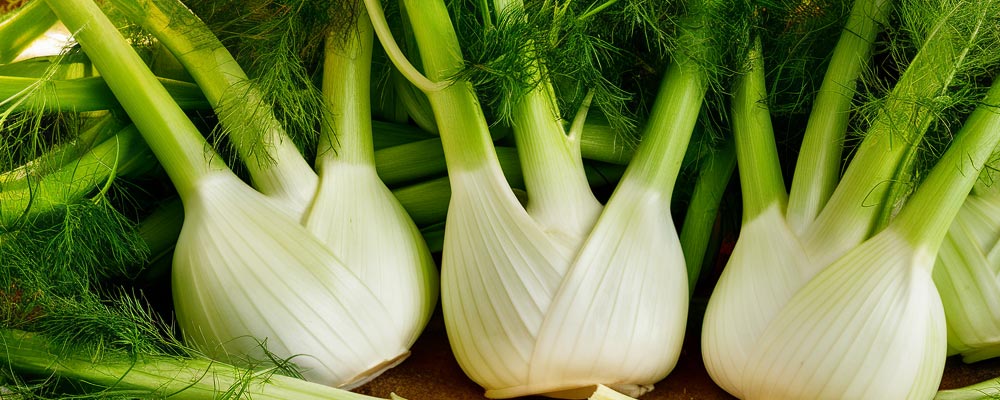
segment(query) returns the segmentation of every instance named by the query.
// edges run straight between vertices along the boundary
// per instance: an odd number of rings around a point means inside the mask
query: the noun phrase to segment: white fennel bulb
[[[185,220],[174,254],[172,282],[177,319],[186,341],[212,357],[242,364],[265,359],[264,349],[282,357],[290,357],[308,380],[336,386],[353,386],[368,375],[370,369],[380,370],[408,352],[408,344],[394,335],[396,324],[374,294],[332,252],[276,203],[228,174],[203,179],[193,194],[184,198]]]
[[[250,366],[273,358],[290,360],[308,380],[346,389],[360,385],[403,358],[426,319],[433,301],[433,273],[425,247],[414,239],[412,223],[406,224],[399,209],[388,203],[383,189],[365,169],[336,169],[352,179],[334,182],[359,185],[342,189],[358,197],[350,208],[354,217],[379,229],[385,236],[349,227],[355,247],[344,255],[360,265],[353,269],[323,239],[345,237],[329,230],[322,239],[303,224],[300,212],[290,212],[288,196],[277,196],[273,190],[255,190],[241,180],[226,165],[96,4],[85,0],[59,5],[57,14],[73,31],[173,182],[184,207],[185,218],[174,253],[172,287],[177,317],[185,341],[212,357]],[[152,22],[162,22],[169,17],[191,18],[190,11],[177,1],[165,0],[146,10]],[[413,248],[380,248],[379,242],[397,239]],[[312,201],[317,218],[331,216]],[[393,304],[389,307],[376,295],[386,293]],[[382,275],[371,269],[384,266],[391,268]],[[413,268],[409,275],[399,276],[400,269]],[[354,252],[360,249],[374,253],[364,256]],[[172,12],[184,14],[165,14],[160,5]],[[402,314],[420,309],[416,316]],[[306,221],[324,227],[317,219]],[[369,209],[357,206],[366,202]]]
[[[873,237],[825,269],[802,287],[766,328],[749,356],[742,382],[742,399],[926,399],[933,397],[943,373],[946,354],[946,332],[943,309],[930,275],[934,260],[934,250],[915,245],[891,228]]]
[[[1000,139],[1000,114],[988,106],[981,106],[968,118],[945,154],[887,228],[861,243],[808,279],[765,325],[735,373],[723,376],[734,386],[739,397],[746,399],[828,399],[858,398],[924,399],[933,397],[940,382],[947,353],[947,331],[943,306],[931,275],[941,243],[976,179],[976,174]],[[986,96],[985,103],[991,104],[1000,98],[1000,85],[995,85]]]
[[[318,188],[304,219],[305,227],[330,249],[378,298],[395,326],[385,334],[395,335],[404,348],[409,348],[421,333],[436,305],[438,286],[437,267],[425,242],[414,222],[376,173],[371,121],[370,79],[373,38],[371,23],[357,0],[342,4],[355,9],[345,13],[353,16],[353,21],[328,34],[326,41],[322,88],[330,118],[322,127],[317,149],[316,169],[319,173]],[[373,371],[372,377],[382,371]]]
[[[905,13],[930,18],[920,50],[882,103],[845,172],[840,164],[853,89],[870,53],[880,22],[888,13],[886,2],[855,2],[849,21],[833,54],[806,131],[790,194],[785,190],[767,109],[766,84],[760,57],[752,56],[751,70],[740,77],[733,101],[733,123],[744,203],[743,231],[708,304],[702,334],[702,351],[709,374],[720,386],[737,397],[754,399],[871,398],[928,397],[927,389],[940,380],[945,335],[941,314],[940,300],[928,278],[944,231],[972,184],[966,171],[982,166],[982,148],[996,139],[984,135],[994,116],[985,109],[970,117],[953,147],[901,212],[903,179],[913,168],[911,155],[935,117],[926,108],[914,106],[914,99],[934,99],[969,64],[980,35],[979,27],[995,4],[967,2],[905,2]],[[888,346],[885,339],[909,329],[922,331]],[[881,388],[872,388],[868,377],[893,377],[898,385],[879,380]],[[840,319],[849,315],[874,325],[855,326]],[[864,298],[850,300],[832,296],[847,291],[861,294]],[[897,366],[922,359],[920,368]],[[866,353],[884,356],[884,364]],[[838,280],[833,283],[829,277],[841,270]]]
[[[620,392],[637,396],[648,390],[675,366],[683,339],[683,328],[687,315],[688,294],[686,278],[686,269],[678,237],[671,218],[669,202],[658,190],[628,181],[621,183],[562,280],[539,332],[527,386],[544,385],[548,382],[565,382],[579,387],[597,381]]]
[[[419,230],[398,201],[378,177],[373,165],[352,165],[345,163],[335,163],[322,170],[320,188],[307,215],[305,227],[322,243],[370,290],[383,306],[394,326],[388,333],[399,336],[399,342],[407,349],[413,344],[425,326],[436,303],[438,288],[437,267]]]
[[[707,308],[702,330],[702,355],[706,368],[714,382],[731,394],[740,397],[744,370],[758,339],[773,319],[807,278],[799,266],[808,264],[809,257],[784,217],[781,205],[776,202],[768,206],[763,212],[742,225],[739,236],[726,267],[721,274]],[[740,268],[743,264],[755,268]],[[753,304],[747,304],[748,299],[753,299]]]
[[[687,284],[679,244],[664,197],[639,185],[621,185],[616,193],[622,200],[610,201],[584,245],[575,252],[544,234],[504,187],[478,177],[460,183],[455,180],[470,178],[452,174],[453,194],[443,257],[448,260],[442,278],[442,290],[454,295],[442,297],[446,324],[455,356],[470,377],[487,388],[487,397],[506,398],[536,393],[575,398],[587,397],[597,381],[624,393],[636,396],[646,392],[674,366],[678,357],[687,310]],[[493,212],[482,213],[482,205]]]
[[[686,325],[688,302],[688,279],[682,251],[670,211],[672,192],[712,75],[704,61],[721,59],[719,46],[727,39],[709,35],[710,20],[729,10],[727,1],[697,1],[685,12],[677,40],[691,46],[674,55],[663,77],[638,149],[609,201],[602,207],[587,184],[580,153],[580,133],[590,97],[586,99],[569,129],[564,127],[555,93],[529,41],[509,56],[525,63],[527,74],[540,82],[510,92],[510,116],[527,194],[526,204],[521,205],[502,173],[481,106],[471,81],[455,78],[466,65],[444,1],[404,1],[426,76],[415,70],[396,45],[377,1],[365,0],[381,42],[398,69],[428,96],[440,133],[452,191],[445,228],[441,272],[442,309],[451,347],[460,367],[494,399],[534,395],[586,399],[602,384],[632,397],[646,393],[676,366]],[[484,15],[516,15],[526,6],[519,0],[497,0],[476,5]]]

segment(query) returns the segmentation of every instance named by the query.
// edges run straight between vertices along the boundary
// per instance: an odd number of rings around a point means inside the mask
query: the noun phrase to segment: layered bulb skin
[[[933,275],[944,305],[949,334],[948,341],[951,354],[960,354],[965,362],[975,362],[1000,356],[1000,278],[997,273],[1000,269],[1000,193],[987,193],[979,195],[969,195],[952,224],[939,252]]]
[[[855,248],[821,271],[792,296],[770,321],[747,354],[744,368],[728,375],[740,399],[928,399],[933,397],[941,380],[946,356],[946,329],[943,308],[931,277],[935,250],[916,246],[890,227]]]
[[[410,333],[400,334],[393,316],[372,290],[327,247],[276,202],[255,191],[226,170],[199,180],[191,195],[184,196],[185,220],[175,251],[172,280],[177,318],[186,342],[213,358],[247,366],[268,358],[265,349],[280,359],[289,358],[308,381],[352,389],[407,355]]]
[[[447,331],[455,357],[468,376],[486,389],[486,397],[503,399],[537,394],[557,398],[588,398],[600,383],[633,397],[647,392],[676,365],[684,332],[688,301],[686,272],[679,242],[669,214],[668,200],[639,184],[622,182],[586,237],[575,242],[551,236],[527,214],[498,176],[469,172],[451,173],[453,191],[442,259],[442,303]]]
[[[737,397],[743,397],[742,382],[745,369],[754,348],[768,325],[794,294],[809,279],[801,266],[809,262],[809,258],[798,238],[784,218],[782,207],[776,202],[741,227],[740,234],[729,260],[718,281],[707,306],[703,323],[701,339],[702,356],[707,370],[713,381],[729,393]]]
[[[419,230],[400,203],[378,176],[374,167],[370,164],[341,161],[327,161],[321,164],[320,185],[306,217],[305,226],[318,239],[326,245],[375,295],[386,309],[395,325],[394,329],[408,348],[413,344],[426,325],[437,303],[439,284],[438,268]]]

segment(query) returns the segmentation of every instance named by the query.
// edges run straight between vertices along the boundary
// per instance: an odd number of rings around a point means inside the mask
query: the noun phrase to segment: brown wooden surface
[[[400,365],[357,390],[361,393],[387,398],[392,392],[411,400],[485,400],[482,389],[466,377],[451,354],[442,320],[439,313],[432,320],[424,333],[413,348],[411,356]],[[689,329],[678,365],[667,378],[656,384],[653,391],[641,397],[642,400],[713,400],[734,399],[711,381],[701,362],[697,333]],[[941,388],[954,388],[964,386],[1000,376],[1000,360],[990,360],[970,365],[962,363],[957,357],[951,357],[948,361]],[[526,397],[525,400],[540,400],[544,397]]]

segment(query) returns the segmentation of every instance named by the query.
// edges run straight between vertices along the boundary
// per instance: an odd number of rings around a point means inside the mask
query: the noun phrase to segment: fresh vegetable
[[[982,173],[978,184],[966,200],[951,226],[941,247],[933,273],[933,277],[942,299],[948,326],[949,354],[961,354],[965,362],[974,362],[996,357],[1000,348],[1000,316],[995,315],[999,307],[994,305],[999,283],[994,272],[1000,264],[1000,208],[1000,197],[993,180],[994,168],[985,168]]]
[[[285,357],[293,357],[307,379],[335,386],[357,384],[406,354],[411,331],[397,332],[395,322],[376,295],[323,243],[308,231],[284,205],[250,188],[225,166],[220,156],[213,154],[203,136],[177,106],[123,37],[94,3],[86,0],[54,7],[61,21],[76,32],[76,39],[94,62],[171,179],[184,205],[184,224],[174,252],[172,279],[175,308],[185,341],[215,358],[238,362],[264,358],[259,340],[266,341],[268,350]]]
[[[915,1],[718,0],[553,2],[528,0],[456,1],[183,0],[34,0],[0,24],[0,98],[0,329],[7,368],[0,372],[0,393],[28,397],[292,397],[367,398],[346,392],[404,361],[433,313],[438,289],[452,354],[465,373],[494,399],[527,395],[618,400],[642,395],[677,366],[683,336],[708,300],[701,340],[704,363],[720,387],[741,398],[929,398],[938,387],[947,354],[962,354],[969,362],[995,355],[989,297],[996,236],[989,184],[1000,125],[995,71],[1000,62],[1000,2],[962,0]],[[79,38],[34,58],[23,49],[58,19]],[[986,383],[937,395],[966,397],[993,387]],[[717,267],[733,249],[719,282]],[[728,181],[738,162],[740,185]]]
[[[599,383],[630,395],[641,395],[672,369],[678,358],[685,325],[688,296],[686,270],[670,211],[672,189],[708,85],[709,75],[700,57],[716,60],[713,47],[726,39],[708,36],[704,28],[723,6],[714,2],[689,3],[680,40],[692,48],[678,54],[665,74],[643,140],[611,198],[603,208],[586,185],[579,150],[580,127],[586,111],[586,99],[568,131],[564,131],[544,69],[551,67],[535,57],[542,42],[531,42],[509,56],[527,60],[528,74],[542,73],[508,99],[528,197],[525,207],[518,202],[500,169],[475,87],[459,74],[464,68],[461,45],[443,2],[402,2],[418,45],[424,76],[404,58],[385,25],[379,3],[366,1],[380,39],[400,71],[426,94],[434,111],[444,149],[452,192],[446,223],[442,261],[442,304],[451,347],[464,371],[487,390],[486,397],[503,398],[534,394],[585,399]],[[525,16],[519,3],[478,4],[476,8],[487,22],[519,24]],[[562,7],[542,11],[566,14],[566,19],[583,18]]]
[[[266,101],[265,93],[252,84],[244,71],[217,37],[182,3],[176,0],[117,0],[112,2],[117,9],[152,33],[190,74],[216,112],[221,125],[228,133],[229,140],[248,172],[255,188],[283,205],[290,214],[301,220],[310,205],[317,188],[318,178]]]
[[[322,126],[317,155],[316,167],[319,172],[319,186],[305,219],[305,227],[331,249],[378,298],[395,325],[386,332],[397,332],[403,348],[411,347],[428,321],[437,301],[438,271],[425,242],[412,219],[377,174],[372,136],[369,88],[373,44],[371,23],[359,2],[342,2],[343,12],[353,18],[338,29],[332,29],[327,37],[323,74],[323,92],[329,106],[330,121]],[[373,371],[368,377],[376,377],[382,371]]]
[[[734,124],[744,197],[744,222],[732,256],[710,299],[702,335],[703,357],[715,382],[740,398],[926,398],[937,386],[944,363],[944,319],[938,295],[929,277],[934,257],[947,226],[976,178],[968,172],[981,168],[996,140],[992,135],[996,116],[988,104],[995,104],[996,89],[976,101],[981,105],[966,122],[947,152],[909,200],[901,189],[915,173],[913,163],[922,137],[943,105],[931,101],[946,93],[955,93],[950,85],[972,70],[975,74],[991,54],[977,52],[978,43],[989,42],[991,34],[979,28],[989,25],[997,4],[942,2],[930,9],[926,3],[902,2],[898,14],[905,18],[924,15],[911,29],[921,47],[867,126],[868,132],[835,189],[817,214],[807,210],[812,201],[794,202],[785,195],[767,109],[759,105],[765,97],[762,68],[759,64],[743,77],[734,97]],[[830,64],[829,71],[860,71],[885,4],[858,1]],[[795,170],[806,168],[804,175],[825,176],[822,170],[810,172],[824,147],[804,147]],[[850,74],[835,79],[833,96],[844,96],[841,86],[854,80]],[[838,109],[816,109],[812,112],[846,115]],[[806,185],[822,186],[825,178]],[[807,130],[804,146],[812,141]]]
[[[187,399],[217,399],[221,396],[229,398],[283,399],[372,400],[376,398],[361,395],[288,376],[281,375],[277,369],[257,371],[243,369],[211,360],[164,354],[153,356],[143,355],[137,356],[110,351],[94,354],[82,352],[68,353],[46,337],[27,332],[3,330],[0,335],[7,348],[2,357],[6,362],[24,371],[39,374],[55,374],[64,379],[69,379],[105,387],[98,393],[104,397],[119,396],[157,398],[180,396]],[[29,396],[33,393],[17,393],[5,388],[9,396]],[[405,400],[393,394],[392,399]]]

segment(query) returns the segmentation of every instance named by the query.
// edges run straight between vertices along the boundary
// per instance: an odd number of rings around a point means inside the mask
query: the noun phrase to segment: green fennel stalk
[[[405,346],[394,339],[393,322],[378,299],[329,249],[302,226],[283,206],[244,184],[209,147],[207,142],[97,6],[92,1],[82,0],[60,5],[56,11],[63,22],[77,33],[77,39],[99,69],[169,176],[184,205],[185,220],[174,254],[172,281],[176,314],[186,342],[213,357],[236,361],[266,357],[255,338],[268,341],[268,350],[286,357],[307,353],[294,359],[307,379],[333,385],[349,384],[360,373],[407,352]]]

